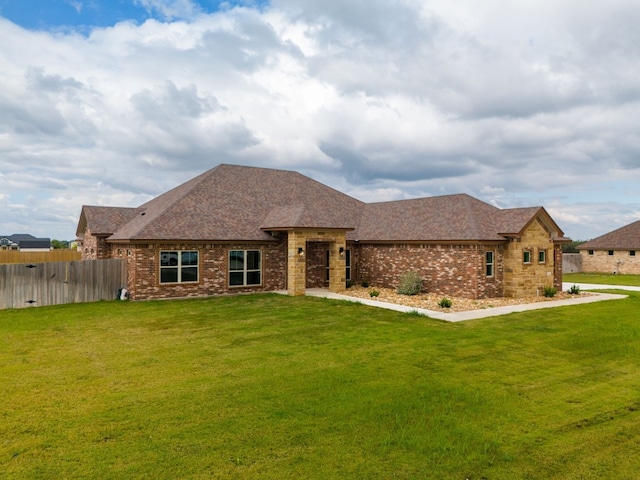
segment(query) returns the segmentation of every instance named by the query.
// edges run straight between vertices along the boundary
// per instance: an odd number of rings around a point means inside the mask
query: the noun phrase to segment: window
[[[229,286],[240,286],[261,285],[261,254],[260,250],[231,250],[229,253]]]
[[[630,252],[629,250],[629,256],[636,256],[636,252],[635,250],[631,250]]]
[[[350,281],[351,279],[351,252],[348,248],[347,250],[345,250],[346,271],[346,281]]]
[[[330,250],[326,250],[326,256],[325,265],[326,269],[325,280],[328,281],[330,280]]]
[[[523,263],[527,264],[531,263],[531,251],[529,250],[524,250],[523,253]]]
[[[492,251],[487,251],[485,255],[486,276],[489,277],[493,277],[494,275],[494,252]]]
[[[539,250],[538,254],[539,254],[538,262],[543,265],[546,261],[546,250]]]
[[[613,250],[609,250],[608,253],[609,256],[613,256],[614,255],[614,251]]]
[[[198,282],[198,251],[160,251],[160,283],[177,283]]]
[[[594,254],[594,250],[588,250],[588,255],[593,256]]]

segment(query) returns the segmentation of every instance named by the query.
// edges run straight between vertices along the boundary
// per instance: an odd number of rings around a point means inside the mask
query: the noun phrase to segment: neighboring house
[[[518,297],[540,294],[545,287],[561,288],[562,270],[561,243],[569,241],[543,207],[500,209],[465,194],[376,203],[364,203],[296,172],[243,166],[220,165],[136,208],[83,206],[77,230],[84,259],[122,258],[128,261],[128,288],[133,299],[197,296],[242,292],[287,290],[292,295],[303,295],[306,288],[327,288],[331,291],[342,291],[348,281],[356,283],[367,281],[370,285],[395,288],[404,274],[415,270],[423,279],[424,290],[434,293],[471,298]]]
[[[582,258],[582,272],[594,272],[624,274],[640,274],[640,220],[630,224],[577,246]]]
[[[36,252],[46,252],[51,250],[51,242],[49,238],[37,238],[29,234],[14,234],[12,235],[0,235],[0,250],[14,250]]]

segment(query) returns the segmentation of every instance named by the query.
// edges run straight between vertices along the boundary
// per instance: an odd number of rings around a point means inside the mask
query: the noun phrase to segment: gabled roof
[[[134,208],[118,207],[90,206],[84,205],[82,209],[76,233],[77,237],[83,235],[88,225],[93,235],[107,236],[112,234],[124,225],[135,216],[138,209]]]
[[[583,250],[587,249],[592,250],[640,250],[640,220],[639,220],[596,238],[582,244],[576,248]]]
[[[79,236],[89,227],[92,234],[108,235],[108,241],[156,241],[161,240],[208,241],[275,241],[268,231],[302,228],[347,230],[347,238],[351,240],[393,242],[414,241],[504,241],[507,237],[519,234],[536,218],[540,218],[550,232],[561,237],[562,232],[542,207],[502,210],[466,194],[451,195],[367,204],[298,173],[290,171],[222,164],[198,176],[136,208],[83,207],[78,227]]]

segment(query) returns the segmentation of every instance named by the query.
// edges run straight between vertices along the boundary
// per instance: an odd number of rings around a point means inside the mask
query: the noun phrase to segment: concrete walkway
[[[334,299],[350,301],[381,308],[403,312],[417,312],[433,318],[451,322],[457,322],[532,310],[590,303],[606,300],[624,299],[625,295],[602,293],[598,293],[588,296],[577,296],[572,299],[540,302],[491,308],[449,313],[407,306],[367,299],[356,298],[345,295],[330,292],[325,289],[306,289],[306,295]],[[640,287],[605,286],[601,285],[578,284],[581,290],[624,289],[640,291]],[[566,283],[562,285],[565,291],[572,287],[573,283]]]

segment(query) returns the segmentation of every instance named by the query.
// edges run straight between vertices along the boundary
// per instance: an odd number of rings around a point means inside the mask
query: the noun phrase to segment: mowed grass
[[[640,286],[640,275],[603,273],[569,273],[563,275],[563,282],[582,283],[599,284],[623,286]]]
[[[95,478],[108,479],[289,479],[474,479],[637,478],[640,465],[640,297],[632,291],[628,299],[521,313],[455,324],[346,302],[265,294],[195,300],[148,302],[109,302],[0,311],[0,476],[5,479]]]

